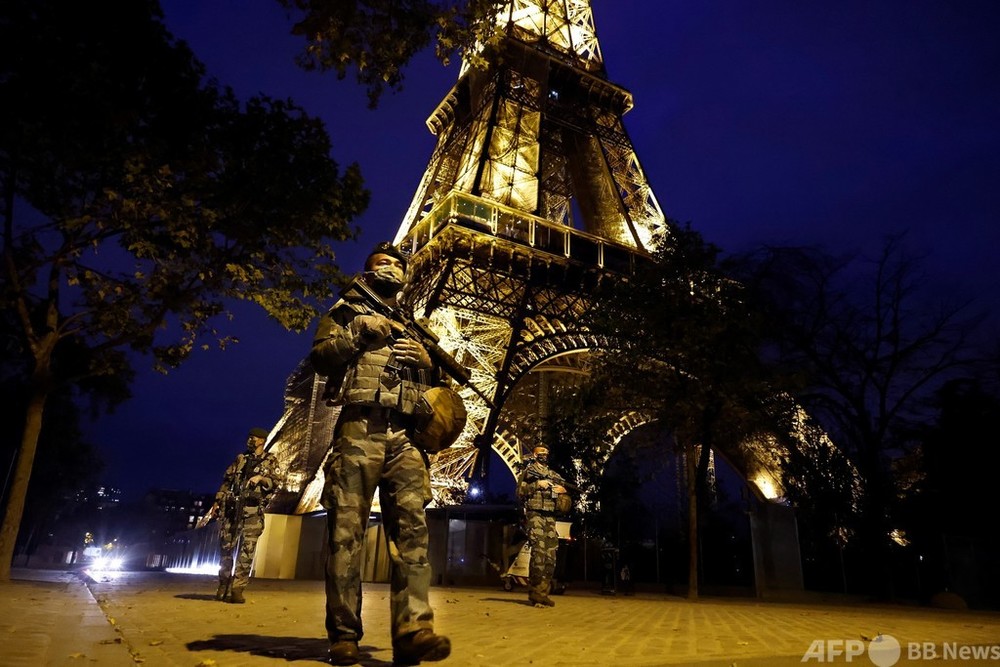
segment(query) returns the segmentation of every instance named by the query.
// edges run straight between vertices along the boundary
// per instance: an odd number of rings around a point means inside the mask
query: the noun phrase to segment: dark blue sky
[[[911,250],[926,254],[926,266],[943,286],[981,297],[983,306],[1000,313],[1000,230],[1000,3],[989,0],[844,0],[836,2],[789,0],[592,0],[595,22],[610,80],[632,91],[636,104],[624,122],[664,213],[693,227],[726,251],[736,252],[764,244],[818,244],[837,251],[875,253],[886,234],[908,230]],[[301,46],[276,0],[164,0],[167,25],[175,35],[187,41],[212,75],[244,97],[260,92],[292,99],[327,123],[338,163],[359,162],[372,196],[360,242],[343,245],[339,259],[343,268],[354,272],[370,246],[395,234],[435,144],[423,122],[457,78],[457,67],[443,68],[426,53],[408,70],[403,92],[386,96],[376,111],[367,110],[364,90],[349,80],[299,70],[292,61]],[[253,306],[240,306],[232,327],[242,342],[226,352],[196,352],[184,367],[164,377],[142,369],[131,401],[90,430],[108,463],[106,481],[135,498],[153,486],[212,492],[252,426],[271,427],[281,414],[284,380],[308,350],[312,332],[288,334]]]

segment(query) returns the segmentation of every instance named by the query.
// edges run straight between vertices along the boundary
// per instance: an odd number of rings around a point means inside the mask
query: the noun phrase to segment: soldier
[[[264,529],[264,511],[277,486],[276,475],[276,457],[264,450],[268,431],[261,428],[254,428],[249,431],[246,452],[240,453],[225,472],[223,482],[215,497],[215,502],[205,517],[219,516],[220,522],[220,560],[219,583],[216,595],[217,600],[240,604],[245,602],[243,591],[249,582],[251,567],[258,539]],[[236,561],[234,570],[234,553],[238,550]]]
[[[329,657],[333,665],[353,665],[359,657],[358,644],[363,635],[361,612],[361,559],[363,540],[374,494],[378,488],[392,569],[390,585],[391,629],[394,663],[409,665],[445,659],[450,653],[450,639],[433,632],[433,614],[428,598],[431,579],[425,506],[432,500],[427,455],[416,447],[407,431],[412,425],[414,407],[423,392],[441,381],[441,374],[423,344],[396,334],[391,320],[374,312],[357,293],[347,290],[319,324],[309,359],[318,373],[327,376],[331,403],[343,405],[333,433],[332,447],[324,466],[325,482],[322,499],[328,518],[329,554],[326,565],[326,628],[330,642]],[[381,242],[367,257],[361,280],[386,302],[395,306],[405,279],[406,259],[393,245]]]
[[[523,506],[526,529],[531,550],[529,569],[529,601],[536,607],[553,607],[556,603],[548,596],[551,590],[559,538],[556,530],[557,496],[567,493],[565,480],[547,466],[549,450],[545,445],[534,447],[533,457],[518,477],[517,495]]]

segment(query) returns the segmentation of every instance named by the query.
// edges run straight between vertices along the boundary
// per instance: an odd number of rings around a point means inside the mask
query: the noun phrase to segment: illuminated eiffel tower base
[[[485,467],[490,447],[513,473],[525,452],[538,443],[553,382],[574,382],[586,374],[587,353],[603,343],[578,325],[580,313],[594,306],[590,298],[595,286],[612,275],[627,275],[648,258],[655,235],[665,230],[665,219],[638,160],[622,120],[633,104],[631,93],[607,79],[588,0],[521,0],[508,3],[495,19],[500,39],[467,59],[456,83],[426,122],[438,142],[394,241],[410,256],[409,302],[430,319],[443,347],[472,371],[472,383],[493,400],[493,408],[467,388],[462,390],[471,418],[457,444],[433,457],[431,472],[436,501],[445,505],[461,498],[474,471]],[[271,435],[288,475],[285,492],[273,510],[301,514],[317,509],[322,480],[321,467],[337,412],[320,401],[324,382],[304,362],[288,380],[285,414]],[[776,464],[762,447],[758,459],[749,458],[746,473],[766,496],[777,494]],[[609,453],[618,439],[645,421],[641,414],[624,414],[605,446]]]

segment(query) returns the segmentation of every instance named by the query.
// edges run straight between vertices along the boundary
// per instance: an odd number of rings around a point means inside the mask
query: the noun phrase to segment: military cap
[[[371,257],[377,254],[384,254],[396,258],[402,263],[404,272],[407,267],[407,257],[395,246],[386,240],[375,245],[367,257],[365,263],[366,268]]]
[[[249,430],[249,436],[258,437],[266,440],[270,432],[266,429],[257,427]]]

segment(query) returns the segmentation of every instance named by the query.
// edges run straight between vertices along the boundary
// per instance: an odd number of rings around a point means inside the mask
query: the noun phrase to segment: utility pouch
[[[554,498],[556,507],[555,511],[557,516],[566,516],[572,511],[572,497],[567,493],[563,493],[561,494],[556,494]]]
[[[453,389],[446,387],[432,387],[423,393],[417,403],[413,414],[414,424],[409,433],[411,440],[424,451],[430,454],[434,454],[454,444],[467,423],[467,413],[462,397]]]

